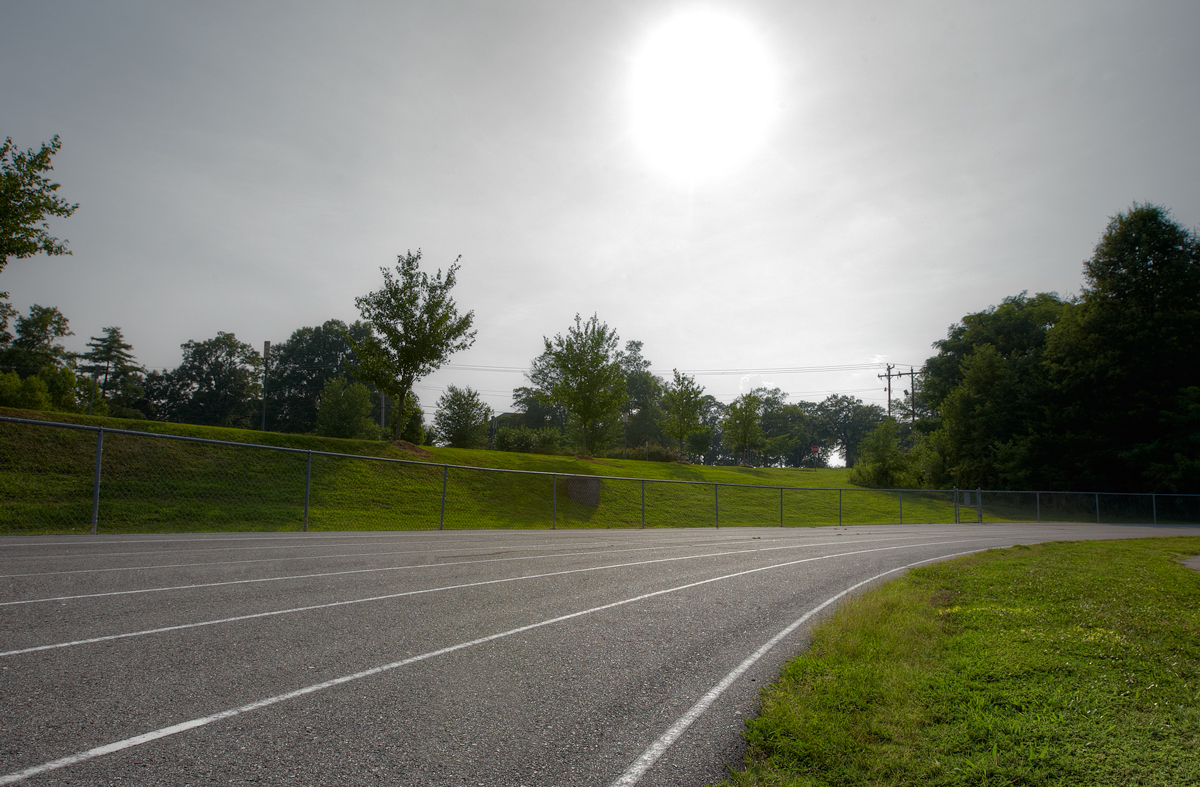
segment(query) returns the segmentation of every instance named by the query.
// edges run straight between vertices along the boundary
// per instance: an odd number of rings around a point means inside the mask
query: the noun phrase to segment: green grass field
[[[1200,784],[1200,573],[1180,565],[1180,558],[1200,553],[1200,537],[1125,541],[1054,543],[993,551],[919,569],[847,603],[815,630],[810,648],[786,667],[779,682],[764,690],[762,716],[747,722],[748,753],[745,768],[732,774],[726,785],[880,787],[884,785],[959,786],[974,785],[1089,786]]]
[[[98,528],[104,532],[175,532],[183,530],[299,530],[304,524],[306,471],[311,473],[308,527],[315,530],[465,528],[634,527],[775,526],[895,523],[903,519],[909,522],[952,522],[954,511],[951,492],[888,492],[851,488],[844,468],[814,470],[706,466],[618,459],[581,460],[573,457],[431,447],[424,461],[390,443],[0,409],[0,415],[138,431],[139,435],[105,433]],[[79,533],[90,528],[96,433],[0,422],[0,533]],[[1028,500],[998,498],[985,504],[984,518],[993,522],[1027,519],[1034,513]],[[226,441],[243,445],[223,446],[153,438],[152,433]],[[254,445],[320,452],[310,455],[244,447]],[[1056,518],[1088,520],[1087,506]],[[579,476],[597,478],[592,489],[579,493]],[[974,521],[974,507],[962,511],[961,521]]]

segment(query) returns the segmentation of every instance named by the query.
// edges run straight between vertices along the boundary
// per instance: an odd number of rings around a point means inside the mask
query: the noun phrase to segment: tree
[[[103,328],[101,337],[90,337],[87,346],[91,349],[81,357],[91,363],[85,370],[101,379],[98,391],[106,399],[121,390],[122,384],[126,379],[139,373],[141,368],[133,363],[132,345],[126,342],[119,327],[112,326]]]
[[[580,429],[583,453],[587,453],[589,442],[595,447],[599,437],[611,427],[626,401],[626,388],[617,348],[618,336],[594,314],[585,324],[577,313],[574,326],[569,328],[566,335],[556,334],[553,340],[543,337],[545,351],[532,364],[528,377],[539,392],[560,405],[577,423]]]
[[[288,339],[272,346],[266,373],[266,390],[268,427],[273,430],[295,433],[307,433],[316,428],[318,405],[325,387],[330,380],[340,377],[355,382],[355,358],[350,338],[363,340],[370,330],[360,321],[348,326],[336,318],[314,327],[305,327],[295,330]]]
[[[749,463],[749,452],[761,448],[765,441],[761,426],[761,417],[762,399],[754,393],[747,393],[740,396],[731,403],[722,423],[722,441],[735,455],[740,453],[743,463]]]
[[[704,388],[696,384],[694,377],[680,373],[677,369],[673,369],[673,381],[667,385],[662,397],[662,405],[664,416],[660,422],[664,432],[679,442],[679,450],[683,454],[685,444],[690,436],[702,431],[703,425],[701,420]]]
[[[473,344],[476,331],[471,330],[473,310],[461,316],[449,291],[454,287],[459,266],[457,259],[447,270],[444,279],[440,268],[433,277],[419,270],[421,252],[399,256],[394,276],[387,268],[380,268],[384,278],[384,288],[355,299],[362,317],[369,327],[369,333],[360,339],[347,335],[358,359],[356,375],[372,383],[399,402],[406,402],[415,382],[444,365],[452,353],[469,348]],[[397,418],[394,435],[399,436],[402,426]]]
[[[858,447],[863,438],[879,423],[886,417],[882,407],[875,405],[866,405],[860,400],[852,396],[832,394],[818,405],[818,413],[822,423],[823,430],[844,453],[846,467],[853,467],[858,458]]]
[[[180,346],[184,354],[181,364],[171,373],[147,376],[147,398],[153,394],[157,399],[152,401],[166,420],[197,424],[248,428],[252,426],[261,390],[260,382],[261,356],[249,345],[238,340],[233,333],[219,332],[215,338],[201,342],[189,341]]]
[[[46,219],[50,217],[69,217],[79,205],[71,205],[55,195],[60,185],[52,182],[43,174],[52,171],[51,157],[62,147],[59,138],[56,134],[50,143],[42,145],[38,153],[30,149],[22,153],[8,137],[0,147],[0,272],[11,258],[20,259],[43,253],[51,256],[70,254],[67,244],[50,235]],[[0,297],[7,297],[7,293],[0,293]]]
[[[909,465],[908,456],[900,450],[898,438],[898,426],[893,418],[885,418],[870,431],[860,444],[859,456],[852,469],[849,477],[850,483],[877,488],[896,488],[908,485],[908,475]]]
[[[470,387],[460,388],[450,384],[443,395],[439,398],[434,419],[434,432],[438,440],[452,447],[461,448],[475,448],[486,447],[488,438],[488,426],[493,413],[492,409],[482,401],[478,393]]]
[[[318,435],[351,439],[371,439],[378,436],[379,428],[370,417],[372,407],[370,390],[362,383],[350,382],[340,376],[329,379],[323,387],[318,404],[316,431]]]
[[[662,433],[659,424],[663,416],[662,407],[663,381],[649,371],[651,362],[642,356],[643,342],[632,340],[626,342],[624,351],[618,357],[625,383],[627,400],[623,410],[625,437],[629,445],[640,445],[650,442],[661,443]]]
[[[0,354],[0,369],[15,371],[23,378],[39,374],[43,369],[54,370],[73,364],[74,357],[58,340],[72,334],[67,318],[55,307],[44,307],[36,304],[30,307],[28,316],[17,316],[15,328],[16,334]]]

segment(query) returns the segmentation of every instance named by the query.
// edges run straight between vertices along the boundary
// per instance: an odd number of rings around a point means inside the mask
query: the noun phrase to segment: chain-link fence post
[[[552,482],[552,529],[556,529],[556,525],[557,517],[556,513],[557,509],[556,499],[557,485],[557,474],[551,474]]]
[[[444,529],[444,519],[448,470],[448,465],[443,465],[443,472],[441,496],[439,520],[439,530]]]
[[[645,529],[645,479],[641,479],[640,486],[641,484],[641,528]]]
[[[1040,491],[1036,491],[1035,494],[1036,518],[1037,522],[1040,523]]]
[[[903,490],[898,490],[899,502],[899,524],[903,525]]]
[[[103,442],[104,432],[103,426],[98,431],[95,451],[94,470],[93,495],[90,534],[95,535],[98,529],[99,497],[100,493]]]
[[[1099,497],[1098,493],[1094,493],[1094,499],[1095,511],[1096,523],[1099,524],[1100,522],[1100,510]]]
[[[838,490],[839,494],[839,508],[838,523],[840,527],[842,525],[843,515],[843,490],[839,488]]]
[[[308,532],[311,480],[312,454],[311,450],[306,452],[306,467],[305,490],[304,505],[303,532]]]
[[[982,524],[983,520],[982,491],[981,488],[977,488],[977,523]]]
[[[1152,503],[1152,523],[1156,525],[1157,523],[1156,495],[1152,493],[1151,495]]]
[[[784,487],[779,487],[780,495],[780,527],[782,528],[784,525]]]

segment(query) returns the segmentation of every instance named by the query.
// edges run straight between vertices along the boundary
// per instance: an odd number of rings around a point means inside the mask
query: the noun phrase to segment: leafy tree
[[[268,427],[274,430],[295,433],[306,433],[316,429],[318,405],[325,387],[330,380],[341,377],[355,382],[355,358],[350,339],[364,340],[369,331],[365,323],[357,322],[350,325],[335,319],[314,327],[305,327],[295,330],[288,339],[272,346],[266,373],[266,390]]]
[[[434,419],[434,432],[438,440],[450,446],[458,448],[475,448],[486,447],[488,440],[488,425],[493,413],[491,408],[482,401],[478,393],[470,387],[460,388],[450,384],[443,395],[439,398]]]
[[[765,440],[761,425],[762,398],[753,393],[740,395],[730,406],[722,423],[722,440],[725,446],[741,457],[743,462],[749,464],[749,452],[763,447]]]
[[[55,307],[44,307],[36,304],[30,307],[28,316],[18,316],[16,320],[16,335],[0,358],[0,367],[16,371],[23,376],[35,374],[44,367],[58,368],[73,362],[73,355],[57,340],[73,334],[66,317]]]
[[[1084,285],[1080,301],[1066,310],[1047,338],[1046,357],[1055,394],[1047,406],[1051,422],[1044,427],[1048,437],[1039,443],[1040,473],[1049,485],[1134,491],[1149,486],[1169,490],[1173,485],[1162,486],[1163,467],[1179,464],[1173,454],[1170,424],[1188,416],[1186,389],[1196,384],[1196,374],[1189,359],[1200,357],[1200,244],[1195,233],[1177,225],[1162,206],[1137,204],[1112,218],[1084,269]]]
[[[679,442],[679,450],[683,454],[685,444],[692,435],[699,433],[703,430],[702,411],[704,388],[696,384],[695,379],[674,369],[672,382],[667,385],[662,397],[662,407],[665,415],[660,421],[663,431]]]
[[[471,330],[473,310],[461,316],[449,291],[454,287],[459,266],[457,259],[447,270],[444,279],[440,268],[433,277],[419,270],[421,250],[398,258],[394,277],[389,269],[381,268],[384,279],[384,287],[355,300],[370,333],[360,339],[348,336],[358,360],[356,374],[400,402],[407,402],[415,382],[444,365],[453,352],[469,348],[474,343],[475,331]],[[399,435],[404,426],[397,417],[394,434]]]
[[[146,376],[147,395],[157,397],[152,402],[159,413],[168,420],[197,424],[250,428],[253,424],[261,391],[260,380],[261,356],[249,345],[238,340],[233,333],[219,332],[215,338],[200,342],[190,340],[182,345],[183,357],[181,364],[170,373]]]
[[[45,382],[37,376],[32,376],[22,379],[14,370],[0,375],[0,407],[7,407],[32,410],[48,410],[52,406],[48,388]]]
[[[849,478],[851,483],[876,488],[901,488],[909,485],[909,457],[900,450],[898,436],[899,432],[897,422],[891,418],[885,418],[868,433],[859,445],[859,456],[851,471]]]
[[[52,255],[71,254],[66,244],[50,235],[46,219],[50,217],[69,217],[79,206],[67,203],[56,195],[59,185],[50,181],[43,173],[52,171],[51,157],[62,147],[57,134],[49,144],[43,144],[37,153],[31,149],[21,152],[8,137],[0,147],[0,272],[10,259],[22,259],[41,253]],[[0,298],[7,297],[7,293],[0,293]]]
[[[341,376],[328,379],[322,390],[318,405],[316,431],[318,435],[352,439],[375,439],[379,433],[379,428],[370,417],[372,407],[370,390],[361,383],[349,382]]]
[[[663,380],[649,371],[651,362],[642,355],[643,341],[630,340],[625,343],[625,350],[617,355],[626,383],[627,401],[623,409],[625,439],[629,445],[641,445],[649,443],[661,444],[663,435],[660,424],[663,415],[662,406]]]
[[[528,386],[522,386],[513,390],[513,403],[520,416],[516,425],[526,427],[533,430],[548,428],[561,432],[565,431],[569,416],[563,407],[552,399],[549,394]]]
[[[617,348],[618,336],[594,314],[585,324],[577,313],[574,326],[569,328],[566,335],[557,334],[553,340],[544,337],[544,353],[533,361],[528,377],[542,395],[559,404],[578,424],[582,441],[582,452],[586,454],[590,441],[594,450],[599,447],[599,438],[611,428],[626,401],[626,388]]]
[[[832,442],[843,451],[847,467],[852,467],[858,459],[858,446],[868,433],[886,417],[882,407],[875,405],[867,405],[855,397],[833,394],[818,404],[817,412],[822,424],[822,428]]]
[[[91,349],[81,357],[91,363],[84,370],[100,379],[99,386],[100,395],[107,399],[121,392],[123,384],[127,385],[131,378],[136,379],[142,371],[138,365],[133,362],[132,345],[126,342],[119,327],[111,326],[102,329],[102,337],[90,337],[87,346]]]

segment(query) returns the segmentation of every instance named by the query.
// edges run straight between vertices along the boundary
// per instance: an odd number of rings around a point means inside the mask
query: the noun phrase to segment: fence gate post
[[[641,484],[641,528],[645,529],[645,479],[641,479],[640,486]]]
[[[441,499],[439,522],[439,530],[444,529],[444,518],[446,495],[448,469],[448,465],[443,465],[443,473]]]
[[[98,526],[99,499],[101,478],[102,454],[104,430],[102,426],[98,433],[95,451],[93,493],[93,501],[90,528],[90,534],[96,535]]]
[[[556,491],[557,485],[556,478],[557,478],[556,474],[552,474],[552,529],[556,529]]]
[[[715,517],[715,527],[719,529],[719,485],[714,483],[714,495]]]
[[[305,486],[304,507],[303,532],[307,532],[309,520],[310,492],[311,486],[311,466],[312,452],[307,450],[306,463],[306,473]]]

